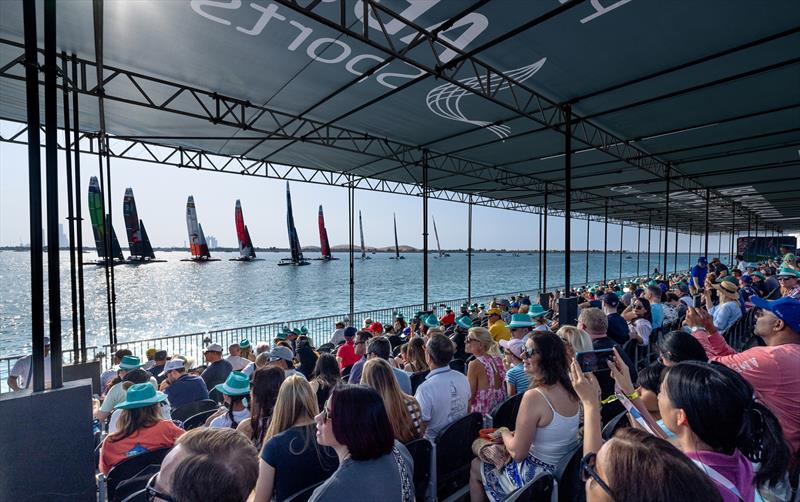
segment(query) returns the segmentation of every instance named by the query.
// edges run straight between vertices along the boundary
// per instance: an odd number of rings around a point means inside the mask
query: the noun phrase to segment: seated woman
[[[567,325],[558,329],[557,334],[565,344],[565,347],[568,360],[568,364],[570,364],[576,353],[594,351],[591,338],[588,333],[574,326]]]
[[[173,421],[161,419],[160,403],[166,399],[166,394],[156,391],[155,387],[149,383],[142,383],[131,386],[127,391],[125,400],[114,407],[123,410],[117,422],[117,432],[107,436],[103,443],[100,454],[99,469],[105,475],[117,464],[130,457],[160,448],[172,447],[176,439],[186,431],[174,425]]]
[[[328,398],[332,389],[341,381],[341,371],[334,355],[322,353],[318,358],[310,381],[311,389],[315,394],[319,409],[321,409]]]
[[[505,368],[496,343],[488,329],[477,327],[469,330],[466,339],[466,350],[476,358],[468,363],[467,374],[471,389],[470,412],[477,412],[483,414],[488,414],[500,403],[506,398],[505,377]]]
[[[250,411],[245,405],[244,401],[250,394],[250,387],[249,378],[241,372],[233,371],[228,376],[224,383],[216,385],[214,389],[220,392],[224,397],[224,407],[207,419],[206,426],[213,428],[237,428],[240,422],[250,417]]]
[[[300,364],[296,369],[308,379],[310,379],[315,368],[318,357],[312,348],[310,339],[305,334],[297,338],[295,355]]]
[[[523,354],[525,369],[531,380],[531,387],[523,395],[516,421],[514,432],[501,432],[502,441],[512,459],[498,471],[493,464],[482,463],[479,459],[473,459],[470,477],[470,493],[472,501],[489,500],[496,502],[503,500],[511,493],[544,472],[553,474],[556,465],[577,443],[577,435],[580,415],[578,398],[571,386],[567,370],[567,362],[564,344],[557,335],[547,332],[541,332],[528,339]]]
[[[430,370],[425,360],[425,339],[419,336],[411,339],[408,344],[406,360],[403,370],[411,374]]]
[[[683,361],[693,360],[698,361],[707,362],[708,358],[702,344],[690,334],[682,330],[675,330],[666,333],[660,337],[656,343],[660,362],[667,366],[672,366]]]
[[[263,444],[265,435],[271,421],[274,408],[279,390],[284,379],[284,372],[279,368],[271,367],[256,370],[252,377],[250,400],[251,416],[242,420],[236,429],[252,440],[255,447],[260,451]]]
[[[378,357],[367,361],[362,374],[361,383],[374,389],[382,398],[393,430],[395,439],[403,443],[408,442],[421,437],[421,407],[414,397],[403,393],[398,383],[397,378],[388,362]]]
[[[381,396],[374,390],[366,386],[344,385],[334,389],[328,402],[323,410],[316,418],[317,435],[321,444],[332,447],[339,458],[339,467],[333,475],[313,492],[309,502],[356,500],[370,501],[407,502],[414,501],[413,461],[407,449],[394,438],[393,430]]]
[[[259,475],[253,500],[257,502],[267,502],[273,499],[279,502],[299,491],[327,479],[336,469],[338,462],[336,454],[330,449],[318,445],[314,427],[314,418],[318,411],[315,395],[306,379],[299,375],[295,375],[286,379],[280,387],[271,422],[266,434],[259,462]]]
[[[652,315],[650,302],[642,296],[634,300],[629,307],[625,309],[621,315],[628,323],[630,337],[638,342],[638,344],[645,346],[649,344],[649,338],[652,331]]]

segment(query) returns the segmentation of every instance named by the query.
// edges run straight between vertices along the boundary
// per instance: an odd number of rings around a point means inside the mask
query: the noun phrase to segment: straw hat
[[[734,300],[738,299],[738,292],[739,288],[737,284],[728,280],[724,280],[720,282],[713,285],[720,295],[730,299]]]

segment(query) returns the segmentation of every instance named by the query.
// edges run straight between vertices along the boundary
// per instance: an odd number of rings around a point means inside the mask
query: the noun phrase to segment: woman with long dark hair
[[[270,423],[280,387],[285,377],[284,371],[276,367],[260,368],[253,373],[250,392],[250,400],[251,416],[241,421],[236,429],[249,437],[259,452],[263,444],[265,435]]]
[[[662,335],[656,342],[660,361],[667,366],[671,366],[684,361],[696,361],[707,362],[708,358],[704,348],[699,341],[690,334],[681,330],[675,330]]]
[[[331,354],[322,353],[318,358],[310,381],[311,389],[315,393],[318,406],[320,410],[328,398],[333,388],[340,383],[341,377],[341,371],[335,357]]]
[[[623,311],[622,317],[628,322],[630,338],[637,340],[640,345],[648,345],[650,334],[653,328],[652,324],[653,320],[651,306],[649,301],[641,296],[632,301],[630,306]]]
[[[339,458],[339,467],[332,476],[314,491],[308,502],[351,500],[378,500],[390,502],[409,502],[414,500],[413,461],[407,449],[394,438],[393,430],[382,398],[374,389],[359,385],[343,385],[334,389],[322,412],[316,418],[317,435],[321,444],[332,447]]]
[[[576,445],[580,415],[578,398],[573,389],[568,376],[566,350],[563,341],[552,332],[537,332],[526,341],[526,349],[522,354],[525,370],[531,381],[529,389],[524,393],[517,416],[514,431],[499,429],[503,444],[511,456],[511,461],[498,470],[494,465],[482,462],[478,458],[472,461],[470,480],[471,501],[489,500],[496,502],[503,500],[512,492],[543,472],[554,473],[557,462]]]
[[[297,348],[295,352],[296,357],[300,363],[297,370],[304,375],[306,379],[310,379],[315,368],[318,356],[312,347],[310,339],[305,335],[303,335],[298,337],[296,345]]]

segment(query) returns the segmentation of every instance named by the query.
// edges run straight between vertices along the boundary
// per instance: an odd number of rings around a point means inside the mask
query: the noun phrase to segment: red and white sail
[[[328,259],[332,258],[332,256],[327,233],[324,220],[323,208],[320,204],[318,215],[318,222],[320,238],[321,248],[321,253],[322,257]]]
[[[250,238],[249,232],[247,227],[244,223],[243,215],[240,200],[237,200],[235,206],[235,222],[240,254],[240,258],[255,258],[256,256],[252,242]]]
[[[187,210],[186,214],[190,248],[191,255],[196,258],[210,258],[210,252],[201,226],[198,222],[193,196],[189,196],[187,203]]]

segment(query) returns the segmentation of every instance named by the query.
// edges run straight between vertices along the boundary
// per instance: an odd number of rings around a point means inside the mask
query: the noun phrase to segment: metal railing
[[[14,356],[0,357],[0,393],[10,391],[7,381],[16,362],[26,356],[23,355],[16,355]],[[72,364],[77,360],[72,349],[62,351],[63,361],[64,365]],[[97,354],[97,346],[87,347],[87,357],[91,359],[95,358]]]

